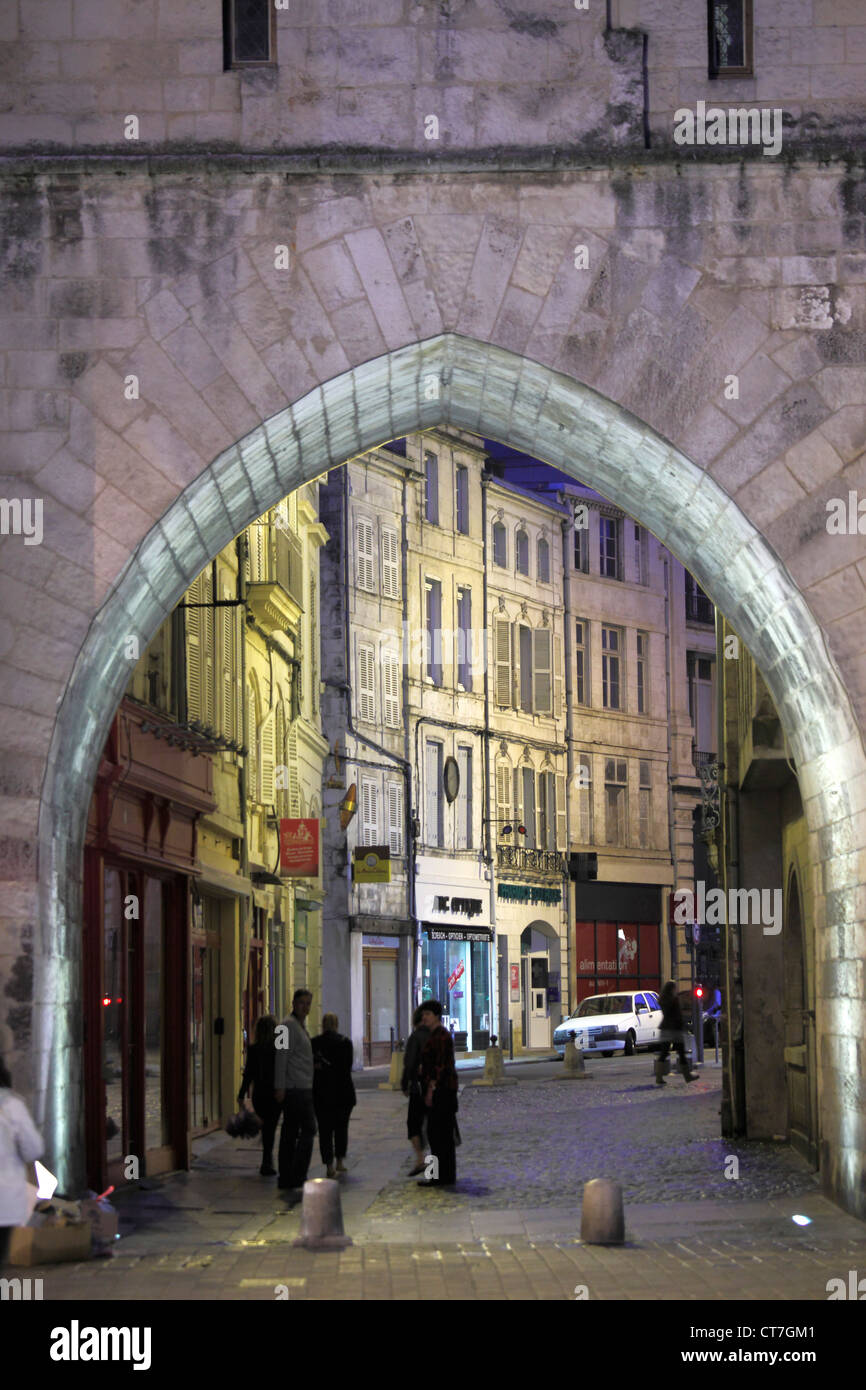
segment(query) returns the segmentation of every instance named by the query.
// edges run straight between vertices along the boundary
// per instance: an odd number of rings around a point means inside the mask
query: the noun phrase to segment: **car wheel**
[[[614,1051],[606,1051],[601,1054],[606,1058],[610,1058],[614,1056]]]
[[[636,1048],[636,1036],[633,1030],[629,1030],[625,1039],[624,1056],[631,1056],[635,1054]]]

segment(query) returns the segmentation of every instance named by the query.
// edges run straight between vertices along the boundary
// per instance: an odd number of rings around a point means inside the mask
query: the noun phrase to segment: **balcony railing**
[[[695,768],[705,765],[710,765],[716,761],[716,755],[714,752],[699,750],[693,744],[692,751],[692,758]]]
[[[524,846],[500,845],[497,848],[497,862],[500,869],[535,872],[556,875],[563,875],[565,868],[565,856],[561,851],[529,848]]]

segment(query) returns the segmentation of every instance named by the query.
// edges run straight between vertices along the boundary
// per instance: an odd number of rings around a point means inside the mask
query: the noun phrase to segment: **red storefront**
[[[97,1190],[120,1180],[189,1166],[190,888],[197,869],[197,821],[201,813],[215,809],[207,745],[158,713],[125,698],[118,711],[101,759],[89,813],[85,852],[84,915],[85,1122],[89,1181]]]
[[[640,988],[659,989],[661,985],[660,970],[660,889],[654,886],[596,883],[576,885],[577,919],[575,926],[575,1007],[584,999],[593,995]]]

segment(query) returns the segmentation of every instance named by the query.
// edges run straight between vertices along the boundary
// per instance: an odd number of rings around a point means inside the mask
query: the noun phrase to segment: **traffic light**
[[[697,1000],[702,1000],[704,992],[702,985],[696,985],[694,993]]]
[[[593,881],[597,880],[597,854],[593,852],[570,853],[569,860],[569,874],[572,879],[580,882]]]

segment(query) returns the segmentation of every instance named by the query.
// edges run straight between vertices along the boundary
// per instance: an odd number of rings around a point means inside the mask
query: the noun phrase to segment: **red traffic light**
[[[102,1000],[103,1006],[109,1006],[112,1001],[110,996],[104,996]]]
[[[695,989],[695,998],[702,999],[704,991],[702,986],[697,986]]]
[[[527,834],[525,825],[520,824],[517,828],[517,833],[523,835]]]

